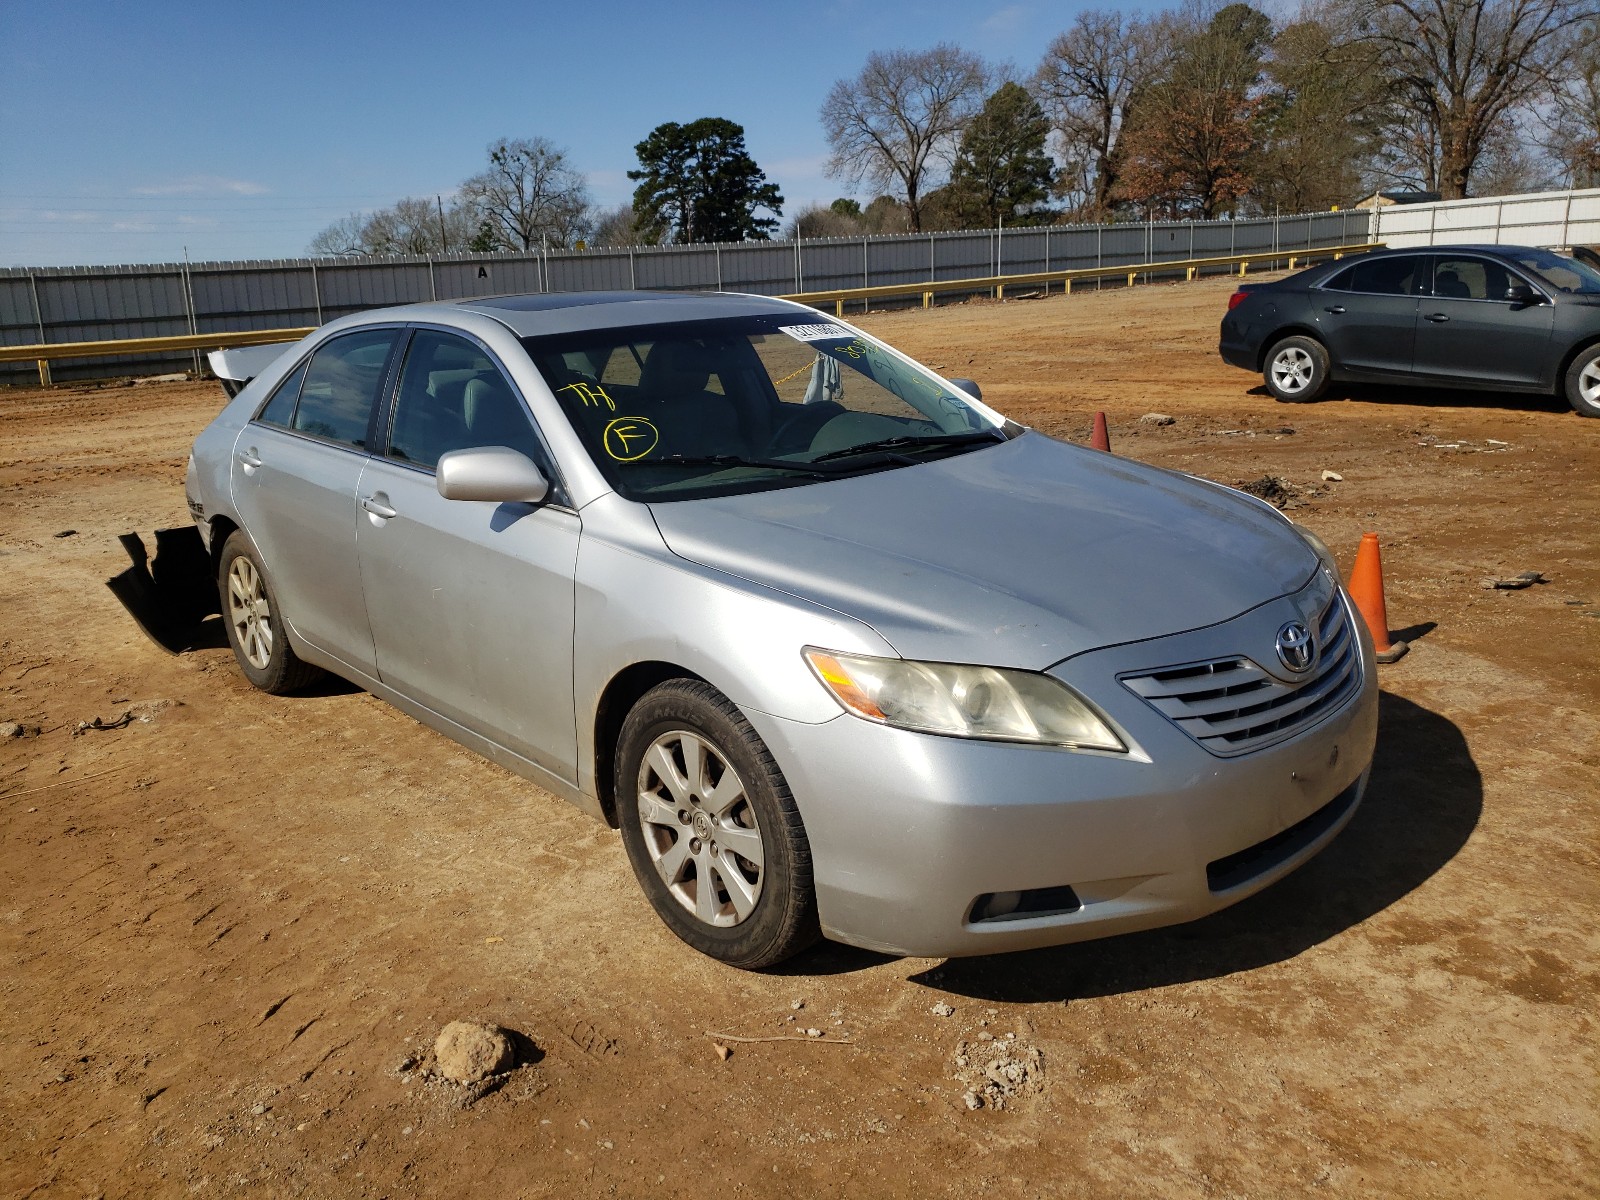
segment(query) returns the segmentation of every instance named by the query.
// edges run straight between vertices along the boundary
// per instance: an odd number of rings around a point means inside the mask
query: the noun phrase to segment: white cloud
[[[230,179],[209,175],[192,175],[164,183],[133,189],[134,195],[155,196],[262,195],[270,190],[265,186],[251,181]]]
[[[1022,5],[1013,4],[998,9],[982,22],[981,27],[984,31],[991,33],[1006,34],[1014,32],[1021,26],[1027,14],[1027,9]]]

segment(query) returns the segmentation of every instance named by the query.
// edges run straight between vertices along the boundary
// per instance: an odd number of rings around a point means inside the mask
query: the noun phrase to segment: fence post
[[[794,245],[795,251],[794,261],[795,267],[795,292],[799,294],[802,290],[802,278],[800,244],[800,239],[797,235]]]
[[[1566,197],[1562,227],[1561,245],[1570,247],[1570,218],[1573,199],[1573,191],[1569,190]]]
[[[319,276],[316,262],[312,259],[310,266],[316,315],[318,327],[324,323],[320,290]]]
[[[27,290],[34,294],[34,325],[38,325],[38,341],[45,342],[45,310],[38,306],[38,281],[31,269],[27,274]],[[1566,210],[1571,211],[1573,204],[1570,196],[1566,202]]]
[[[928,236],[930,253],[929,262],[929,282],[936,282],[935,241],[934,235],[931,232]]]
[[[187,251],[185,246],[185,260],[181,277],[184,291],[189,329],[189,333],[197,335],[198,332]],[[194,374],[198,378],[201,371],[199,350],[192,351],[192,359],[194,366]]]
[[[1501,244],[1504,202],[1503,199],[1497,202],[1496,212],[1495,233],[1495,244]]]
[[[1050,237],[1050,226],[1046,225],[1044,229],[1045,239],[1045,271],[1047,275],[1051,268]],[[1044,280],[1044,294],[1048,297],[1049,279]]]
[[[714,247],[715,253],[715,263],[717,286],[719,293],[723,290],[721,261],[720,250],[720,243]]]
[[[430,283],[430,299],[434,301],[438,299],[433,259],[430,253],[427,257],[427,261]]]
[[[630,246],[628,252],[629,256],[630,276],[630,290],[637,290],[636,274],[635,267],[634,248]]]
[[[863,259],[862,287],[870,287],[868,267],[868,239],[864,236],[862,241]],[[869,311],[870,301],[863,296],[863,313]]]
[[[1436,203],[1429,206],[1430,218],[1428,244],[1431,246],[1435,244],[1435,237],[1436,219],[1438,206]]]

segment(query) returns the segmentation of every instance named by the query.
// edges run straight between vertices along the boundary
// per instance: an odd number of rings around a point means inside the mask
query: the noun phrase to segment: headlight
[[[819,680],[846,710],[862,718],[903,729],[968,738],[1042,744],[1126,753],[1126,746],[1091,707],[1067,686],[1043,674],[982,666],[920,662],[853,655],[807,648],[804,656]]]

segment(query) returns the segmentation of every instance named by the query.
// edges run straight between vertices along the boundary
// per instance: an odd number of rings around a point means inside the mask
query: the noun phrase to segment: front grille
[[[1183,665],[1121,676],[1123,684],[1175,723],[1204,748],[1218,756],[1229,757],[1251,752],[1294,736],[1336,711],[1360,689],[1361,671],[1358,646],[1343,602],[1336,593],[1318,620],[1317,639],[1319,655],[1316,667],[1294,683],[1283,682],[1244,656]]]

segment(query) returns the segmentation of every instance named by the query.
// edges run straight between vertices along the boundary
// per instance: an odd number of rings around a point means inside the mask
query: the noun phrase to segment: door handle
[[[361,503],[362,508],[369,513],[381,518],[393,518],[397,516],[397,510],[380,500],[377,496],[362,498]]]
[[[1446,314],[1438,313],[1424,315],[1424,319],[1433,323],[1443,323],[1448,322],[1449,318]]]
[[[1345,306],[1339,305],[1325,307],[1326,312],[1337,315],[1344,314],[1346,310]]]
[[[237,453],[237,457],[241,464],[248,469],[253,469],[261,466],[262,462],[255,447],[250,447]]]

